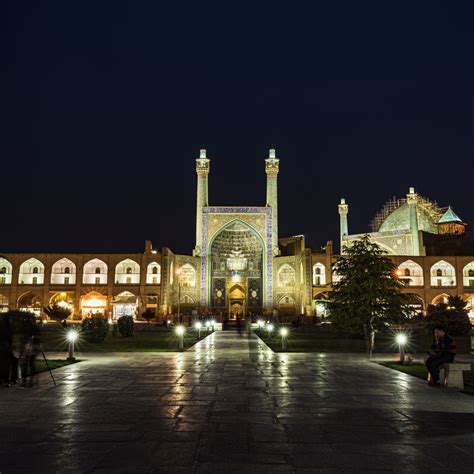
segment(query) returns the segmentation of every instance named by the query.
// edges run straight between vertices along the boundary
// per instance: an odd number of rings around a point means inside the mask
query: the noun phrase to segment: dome
[[[410,229],[410,217],[409,206],[406,199],[394,200],[388,202],[375,218],[373,224],[375,232],[385,232]],[[429,200],[421,196],[417,196],[417,214],[419,230],[432,233],[438,233],[437,223],[442,214],[441,210],[436,203]]]

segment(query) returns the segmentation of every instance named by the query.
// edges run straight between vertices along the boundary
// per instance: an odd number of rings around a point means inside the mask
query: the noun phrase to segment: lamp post
[[[178,325],[175,330],[176,334],[178,335],[179,343],[179,350],[182,351],[184,350],[184,339],[185,327],[181,325]]]
[[[75,361],[74,344],[78,337],[78,334],[76,330],[69,330],[67,334],[67,339],[69,343],[69,351],[68,360],[70,361]]]
[[[205,325],[209,334],[210,331],[211,323],[208,319],[205,323]]]
[[[267,326],[267,333],[269,339],[274,329],[274,325],[271,323],[270,322]]]
[[[396,342],[398,343],[399,349],[399,363],[403,365],[405,358],[405,346],[407,342],[407,335],[401,333],[396,335]]]
[[[182,323],[181,322],[180,311],[180,298],[181,282],[181,278],[180,280],[181,274],[181,268],[177,268],[176,271],[177,278],[178,282],[178,302],[177,306],[178,314],[178,324]]]
[[[262,328],[264,325],[264,321],[260,319],[257,322],[258,332],[259,330],[259,334],[261,337]]]
[[[195,324],[195,328],[198,332],[198,339],[200,339],[201,335],[202,323],[199,321],[198,320]]]
[[[282,350],[286,350],[286,339],[288,335],[289,330],[285,327],[283,327],[280,329],[280,333],[282,340]]]

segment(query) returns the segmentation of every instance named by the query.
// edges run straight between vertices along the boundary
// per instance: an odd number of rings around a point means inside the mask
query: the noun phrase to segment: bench
[[[463,371],[471,371],[471,364],[462,362],[455,362],[453,363],[446,363],[440,366],[440,381],[444,386],[452,388],[456,388],[462,390],[464,389]],[[432,375],[428,374],[428,381],[431,381],[431,376]]]

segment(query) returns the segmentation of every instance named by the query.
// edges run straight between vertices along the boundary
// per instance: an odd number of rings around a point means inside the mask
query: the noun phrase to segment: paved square
[[[53,386],[47,373],[41,375],[41,387],[30,389],[11,388],[0,390],[0,470],[2,474],[24,472],[119,472],[230,473],[391,472],[474,472],[474,398],[450,390],[430,388],[420,380],[365,361],[361,356],[309,354],[275,354],[262,345],[255,336],[239,339],[235,333],[216,332],[185,353],[86,355],[87,361],[54,371],[59,386]]]

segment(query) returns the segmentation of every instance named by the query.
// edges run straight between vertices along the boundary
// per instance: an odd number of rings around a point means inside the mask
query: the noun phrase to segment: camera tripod
[[[39,344],[39,350],[41,353],[45,362],[47,369],[48,370],[54,385],[54,386],[58,385],[56,383],[50,367],[48,363],[47,359],[45,355],[41,344]],[[23,348],[18,358],[18,365],[20,365],[20,362],[25,351],[26,346],[28,342]],[[22,378],[24,378],[23,375],[22,373]],[[35,375],[37,374],[33,374],[31,375]]]

